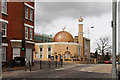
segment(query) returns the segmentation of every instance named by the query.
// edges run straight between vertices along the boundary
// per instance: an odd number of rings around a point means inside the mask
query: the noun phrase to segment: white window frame
[[[2,46],[2,61],[6,61],[6,48],[8,47],[4,46]],[[3,47],[5,48],[5,52],[3,54]],[[4,54],[4,58],[3,60],[3,56]]]
[[[13,48],[13,59],[16,57],[20,57],[20,53],[20,48]],[[14,53],[14,49],[17,49],[19,52],[19,53]]]
[[[28,39],[28,27],[25,26],[25,39]],[[26,36],[27,33],[27,38]],[[27,31],[26,32],[26,30],[27,30]]]
[[[28,19],[28,6],[25,6],[25,19]]]
[[[5,31],[5,35],[2,35],[2,37],[7,37],[7,23],[3,22],[1,22],[1,25],[3,25],[4,24],[5,25],[5,29],[2,28],[4,27],[1,26],[1,30],[3,30]]]
[[[33,36],[32,37],[33,30],[34,29],[30,28],[30,40],[32,40]]]
[[[2,0],[1,3],[1,7],[2,13],[7,14],[7,0]]]
[[[33,21],[33,9],[30,8],[30,20]]]

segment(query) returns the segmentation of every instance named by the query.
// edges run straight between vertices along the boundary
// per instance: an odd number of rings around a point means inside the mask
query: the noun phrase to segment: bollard
[[[31,72],[31,65],[29,60],[29,68]]]
[[[26,64],[25,66],[25,72],[26,70]]]
[[[50,67],[50,59],[49,61],[49,69]]]
[[[63,64],[63,63],[62,59],[61,62],[61,68]]]
[[[57,59],[55,62],[55,67],[57,67]]]
[[[26,57],[24,61],[25,61],[25,72],[26,70]]]
[[[40,71],[42,68],[42,61],[40,59]]]

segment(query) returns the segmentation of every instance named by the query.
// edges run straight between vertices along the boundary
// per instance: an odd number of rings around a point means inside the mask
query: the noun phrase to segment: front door
[[[31,64],[32,62],[32,49],[26,49],[26,66],[29,62],[29,60]]]

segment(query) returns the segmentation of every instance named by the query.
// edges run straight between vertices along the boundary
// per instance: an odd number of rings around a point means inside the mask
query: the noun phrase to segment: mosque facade
[[[83,18],[81,17],[77,20],[79,21],[78,28],[78,37],[77,35],[74,39],[73,37],[69,32],[65,31],[65,28],[62,29],[64,30],[59,32],[54,36],[53,41],[54,42],[40,43],[35,43],[35,47],[34,60],[48,60],[48,58],[51,58],[51,60],[56,60],[60,61],[62,59],[64,61],[73,61],[76,57],[77,59],[87,57],[85,58],[90,58],[90,39],[84,38],[83,35]]]

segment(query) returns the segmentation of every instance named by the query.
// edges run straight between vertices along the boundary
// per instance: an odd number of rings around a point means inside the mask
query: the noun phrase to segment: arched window
[[[42,48],[40,48],[40,51],[42,51]]]

